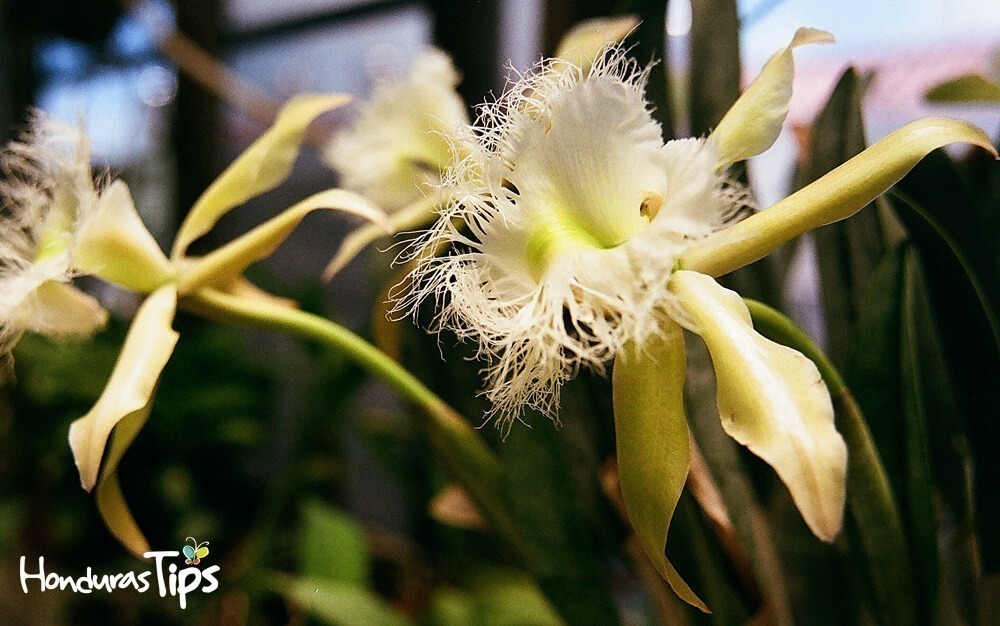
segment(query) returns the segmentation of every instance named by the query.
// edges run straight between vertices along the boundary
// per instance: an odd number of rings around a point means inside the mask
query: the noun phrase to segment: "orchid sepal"
[[[907,124],[809,185],[766,209],[691,245],[678,259],[676,267],[716,276],[721,276],[762,258],[793,238],[819,227],[851,216],[887,190],[911,170],[918,162],[935,149],[957,142],[968,143],[982,148],[997,156],[997,151],[983,131],[967,122],[946,118],[926,118]]]

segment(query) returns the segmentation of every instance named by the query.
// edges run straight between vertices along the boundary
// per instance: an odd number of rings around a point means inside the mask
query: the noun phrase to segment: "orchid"
[[[280,300],[252,286],[242,276],[244,268],[268,256],[310,212],[321,209],[342,210],[378,224],[385,232],[392,229],[384,214],[365,199],[349,191],[333,189],[314,194],[252,230],[204,256],[189,256],[188,245],[210,231],[220,217],[240,204],[277,186],[288,176],[310,122],[319,115],[348,101],[343,95],[304,95],[294,98],[279,114],[273,126],[241,155],[200,197],[179,229],[170,258],[159,247],[138,214],[126,184],[115,179],[99,193],[94,189],[86,140],[81,132],[45,118],[36,119],[33,133],[8,147],[3,164],[9,179],[3,190],[10,212],[2,224],[4,271],[1,281],[4,352],[23,330],[30,330],[55,336],[91,334],[104,325],[107,316],[96,300],[67,283],[77,274],[90,274],[146,297],[137,312],[107,384],[91,411],[71,424],[68,440],[85,490],[95,490],[98,507],[112,533],[136,555],[150,549],[124,502],[116,472],[119,461],[147,419],[158,380],[179,338],[171,326],[178,306],[209,293],[235,294],[244,300],[274,302]]]
[[[350,126],[327,145],[324,154],[326,161],[339,175],[343,186],[371,199],[386,211],[396,232],[423,227],[434,221],[438,204],[447,204],[449,198],[439,195],[448,188],[441,186],[441,174],[468,153],[470,142],[453,140],[470,122],[463,100],[456,90],[461,78],[448,55],[433,47],[418,54],[403,80],[381,82],[367,101],[362,104]],[[621,41],[637,26],[637,18],[628,16],[591,19],[578,24],[562,38],[556,54],[557,63],[565,67],[589,67],[608,44]],[[324,272],[324,278],[329,281],[361,251],[384,233],[376,225],[366,225],[347,236]]]
[[[87,137],[77,128],[39,114],[34,117],[30,130],[19,140],[8,145],[0,159],[5,179],[0,190],[3,200],[3,214],[0,220],[0,374],[7,379],[12,369],[11,351],[23,333],[28,331],[59,339],[87,337],[102,329],[107,321],[107,313],[96,300],[70,284],[76,272],[73,264],[78,246],[76,234],[81,225],[87,223],[104,200],[95,188],[90,169],[90,151]]]
[[[371,98],[363,104],[349,129],[335,136],[325,151],[326,160],[340,176],[343,187],[369,197],[387,211],[396,230],[405,230],[433,221],[433,187],[440,182],[439,174],[452,160],[452,149],[445,135],[457,126],[469,123],[464,103],[456,90],[460,78],[449,57],[438,49],[428,49],[416,57],[407,76],[400,82],[384,82],[377,86]],[[362,249],[384,233],[379,227],[365,226],[348,236],[324,273],[327,278],[332,277]]]
[[[831,542],[841,530],[845,497],[846,446],[834,427],[831,397],[814,363],[795,350],[774,343],[754,331],[747,307],[737,294],[720,286],[713,278],[756,260],[802,232],[851,215],[890,186],[932,149],[958,140],[989,147],[981,130],[954,120],[928,119],[908,125],[835,171],[775,206],[738,221],[752,204],[749,192],[728,174],[728,166],[765,151],[776,140],[788,111],[793,71],[793,50],[800,45],[833,41],[827,32],[803,27],[768,63],[708,137],[663,142],[644,95],[647,73],[614,45],[588,69],[551,59],[511,86],[496,103],[483,107],[476,127],[457,134],[455,144],[475,135],[475,145],[445,173],[441,194],[455,200],[441,209],[438,221],[406,249],[400,259],[420,263],[396,294],[396,312],[415,314],[422,301],[432,300],[438,309],[431,328],[474,341],[483,360],[491,417],[505,430],[529,408],[558,420],[559,387],[584,367],[601,372],[614,360],[613,385],[621,492],[638,537],[657,570],[684,600],[706,609],[664,556],[667,528],[688,474],[690,442],[684,411],[684,329],[701,336],[709,349],[716,374],[720,417],[727,433],[775,468],[815,536]]]

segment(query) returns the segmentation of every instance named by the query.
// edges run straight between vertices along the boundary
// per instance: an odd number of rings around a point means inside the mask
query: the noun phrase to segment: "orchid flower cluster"
[[[760,258],[798,234],[850,215],[890,186],[931,149],[957,140],[990,146],[980,130],[954,120],[930,119],[910,124],[846,165],[779,205],[740,221],[752,204],[750,192],[727,172],[730,166],[769,149],[781,131],[792,92],[793,50],[801,45],[834,41],[828,32],[802,27],[784,49],[778,50],[709,136],[664,142],[645,96],[647,74],[619,45],[604,46],[588,65],[546,60],[510,86],[501,99],[481,107],[478,122],[450,133],[453,159],[442,177],[437,221],[411,241],[398,260],[417,266],[395,293],[395,313],[413,314],[428,300],[436,312],[431,329],[474,342],[484,368],[490,417],[505,430],[529,408],[558,421],[559,387],[584,367],[602,373],[611,361],[620,480],[623,498],[639,539],[657,569],[683,599],[706,608],[664,556],[667,528],[689,471],[690,441],[684,410],[684,329],[703,338],[716,372],[718,408],[724,431],[774,468],[816,537],[831,542],[842,528],[848,451],[834,424],[833,402],[816,365],[800,352],[767,339],[754,330],[748,308],[739,295],[719,285],[714,278]]]
[[[455,88],[460,78],[446,55],[436,50],[421,55],[401,83],[381,85],[324,153],[348,190],[332,189],[309,197],[233,241],[201,256],[189,256],[188,246],[211,230],[224,214],[285,180],[313,118],[348,101],[344,96],[301,95],[289,102],[269,129],[204,192],[180,227],[168,257],[144,226],[122,181],[94,185],[85,135],[39,114],[25,138],[8,146],[3,158],[5,215],[0,223],[0,354],[8,364],[12,347],[25,331],[60,337],[87,336],[103,328],[108,315],[96,300],[72,285],[75,276],[92,275],[144,296],[105,390],[90,412],[73,423],[68,437],[85,490],[96,490],[98,507],[115,536],[138,555],[147,548],[117,486],[116,465],[145,422],[157,382],[179,337],[171,326],[178,305],[198,311],[224,295],[246,302],[275,299],[242,278],[247,266],[270,255],[307,214],[320,208],[345,211],[370,221],[344,241],[326,274],[334,273],[379,235],[422,227],[399,257],[414,270],[393,295],[396,314],[414,314],[426,303],[436,310],[431,330],[474,342],[482,359],[491,417],[505,430],[531,409],[558,421],[560,387],[584,368],[611,374],[621,492],[635,532],[658,573],[689,603],[707,609],[668,561],[664,552],[669,524],[689,472],[691,442],[684,408],[685,330],[701,337],[709,349],[716,375],[718,409],[725,432],[774,467],[815,536],[831,542],[842,529],[847,447],[834,426],[834,405],[817,367],[802,354],[759,335],[742,298],[714,279],[754,261],[805,231],[850,216],[891,186],[931,150],[959,140],[993,150],[983,132],[963,122],[936,118],[910,123],[811,185],[756,214],[749,190],[729,174],[730,166],[767,150],[779,135],[791,97],[795,47],[833,41],[827,32],[803,27],[769,61],[708,137],[665,141],[645,95],[648,73],[618,43],[636,24],[629,19],[588,23],[573,31],[557,56],[520,77],[471,124]],[[441,402],[408,374],[398,374],[400,388],[436,407]],[[296,322],[301,333],[343,335],[310,319]],[[371,361],[376,349],[354,343],[356,353]],[[456,432],[449,415],[443,428]]]
[[[353,192],[334,189],[315,194],[227,244],[203,256],[188,256],[188,245],[210,231],[220,217],[233,208],[279,184],[289,173],[309,124],[316,117],[349,101],[345,96],[300,95],[281,111],[273,127],[252,145],[203,194],[180,227],[169,258],[142,223],[126,184],[118,179],[96,186],[91,172],[89,143],[81,130],[36,113],[29,132],[5,149],[2,157],[4,214],[0,229],[0,323],[0,355],[8,367],[16,341],[26,330],[56,338],[87,337],[103,328],[109,316],[99,302],[71,284],[77,276],[92,275],[146,298],[138,310],[106,387],[91,411],[71,424],[68,438],[84,489],[96,491],[98,506],[112,533],[136,555],[149,550],[146,541],[129,513],[117,482],[116,468],[120,459],[146,421],[155,387],[179,337],[171,327],[178,306],[214,293],[227,293],[250,299],[275,299],[241,277],[245,267],[268,256],[310,211],[333,208],[360,216],[388,231],[393,228],[382,211]]]

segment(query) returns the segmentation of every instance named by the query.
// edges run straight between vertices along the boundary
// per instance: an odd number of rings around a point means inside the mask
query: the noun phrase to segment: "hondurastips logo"
[[[197,558],[187,558],[186,562],[197,564],[180,568],[176,563],[167,562],[182,555],[177,551],[153,551],[143,554],[145,558],[154,560],[154,570],[138,572],[133,571],[111,574],[95,574],[89,566],[84,576],[64,576],[56,572],[50,572],[45,569],[44,557],[38,557],[37,569],[29,570],[26,557],[20,557],[20,581],[23,592],[27,594],[35,590],[42,592],[58,590],[84,594],[130,590],[139,593],[147,593],[154,585],[161,597],[169,596],[178,598],[180,609],[186,609],[188,594],[198,591],[210,594],[220,586],[215,576],[221,569],[216,565],[203,568],[196,566],[209,552],[202,547],[203,553]]]

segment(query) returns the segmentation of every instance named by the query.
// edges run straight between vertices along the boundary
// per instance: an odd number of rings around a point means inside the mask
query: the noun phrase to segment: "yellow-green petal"
[[[385,226],[377,223],[365,225],[357,229],[345,237],[335,255],[323,272],[323,279],[329,281],[359,253],[370,244],[387,233]],[[433,210],[434,202],[429,197],[422,198],[392,214],[388,218],[391,225],[390,233],[397,232],[403,232],[423,226],[435,219],[436,215]]]
[[[906,125],[809,185],[767,209],[710,236],[690,247],[679,259],[678,267],[716,276],[720,276],[760,259],[788,241],[812,229],[849,217],[880,195],[900,179],[931,151],[954,142],[965,142],[984,148],[996,156],[997,152],[983,131],[967,122],[945,118],[925,118]]]
[[[143,222],[136,209],[127,185],[121,181],[116,180],[101,194],[93,215],[83,223],[77,238],[73,267],[82,272],[98,276],[103,279],[140,293],[152,292],[172,278],[173,270],[169,261]]]
[[[270,255],[291,233],[308,213],[321,209],[342,211],[363,217],[375,223],[382,233],[391,233],[393,227],[385,214],[362,197],[352,192],[334,189],[318,193],[294,205],[277,216],[202,258],[193,261],[179,281],[179,293],[183,295],[207,285],[215,286],[227,284],[242,273],[249,265]]]
[[[557,60],[562,60],[582,68],[586,74],[597,58],[608,45],[621,41],[639,26],[639,19],[633,15],[595,18],[578,23],[567,32],[560,41],[555,56]]]
[[[26,300],[18,314],[23,317],[26,330],[53,338],[79,338],[88,337],[103,329],[107,325],[108,314],[96,299],[68,283],[49,280],[42,283]]]
[[[805,521],[816,536],[825,541],[832,541],[841,530],[846,492],[846,445],[834,426],[834,413],[830,395],[815,365],[800,352],[768,340],[754,330],[748,309],[738,294],[722,287],[709,276],[684,270],[672,274],[670,288],[683,310],[684,323],[704,340],[710,352],[717,381],[717,400],[723,427],[728,434],[771,465],[788,488]]]
[[[118,479],[117,471],[109,473],[101,478],[96,490],[95,497],[98,510],[110,533],[127,549],[135,556],[140,557],[150,550],[150,545],[140,529],[124,499]]]
[[[704,611],[709,610],[677,572],[664,554],[670,522],[686,481],[690,462],[690,440],[684,407],[685,353],[681,328],[674,322],[664,321],[661,335],[652,337],[641,346],[631,343],[626,345],[615,361],[612,380],[619,477],[623,500],[638,540],[658,572],[681,598]]]
[[[73,422],[69,431],[69,441],[84,489],[91,491],[95,486],[108,438],[115,426],[120,422],[139,412],[146,410],[159,377],[175,346],[178,336],[171,326],[175,314],[177,297],[176,288],[171,285],[162,288],[148,297],[138,311],[126,338],[121,352],[106,387],[90,412]]]
[[[725,115],[711,135],[709,141],[715,143],[719,157],[719,166],[723,167],[761,153],[771,147],[779,135],[788,111],[794,73],[793,49],[801,45],[811,43],[830,43],[835,40],[829,32],[811,28],[799,28],[788,46],[774,54],[765,65],[760,74],[741,95]]]
[[[176,259],[184,255],[190,243],[207,233],[223,215],[233,208],[277,186],[288,176],[304,139],[308,125],[322,113],[346,104],[351,99],[344,95],[303,94],[292,99],[280,112],[273,126],[259,138],[211,184],[194,205],[180,228],[173,246],[172,258]]]

